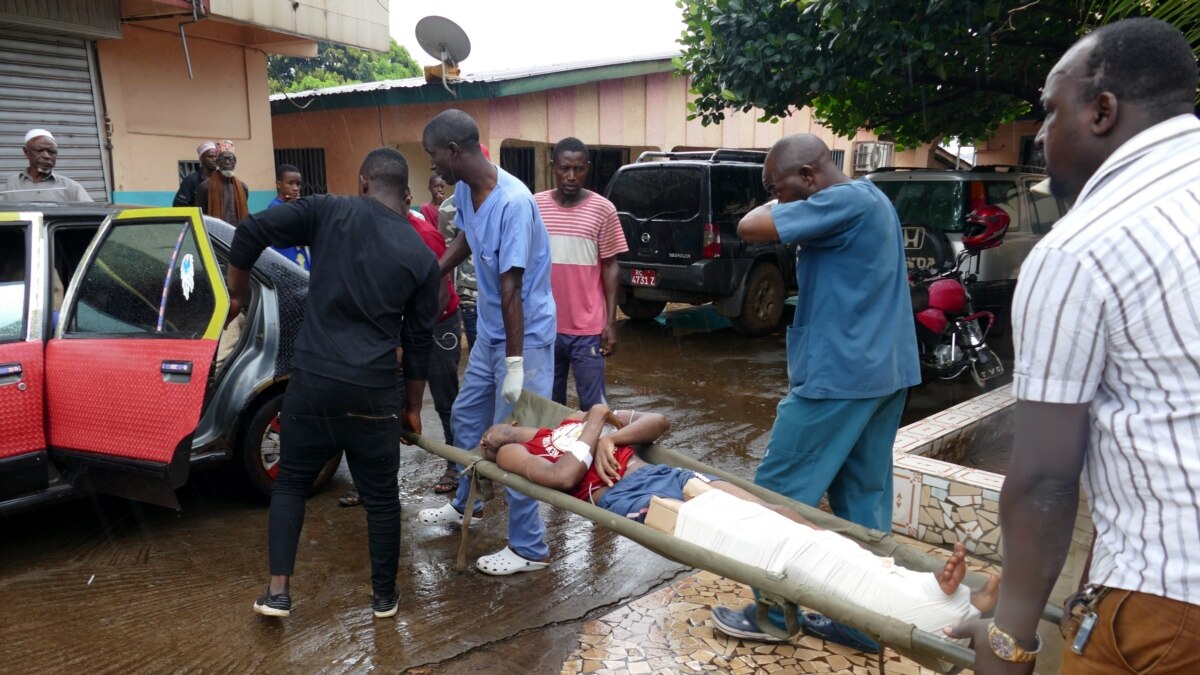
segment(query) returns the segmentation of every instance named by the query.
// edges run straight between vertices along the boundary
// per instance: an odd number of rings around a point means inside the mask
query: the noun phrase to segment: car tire
[[[278,470],[279,452],[279,416],[283,401],[283,393],[271,397],[259,406],[241,434],[238,450],[240,473],[252,495],[263,500],[269,500]],[[314,481],[309,496],[318,492],[328,484],[340,465],[343,453],[339,450],[322,469]]]
[[[740,334],[754,336],[767,334],[774,330],[782,317],[785,291],[782,273],[777,266],[769,263],[759,263],[752,269],[745,282],[745,294],[740,315],[732,319],[733,328]]]
[[[629,318],[635,320],[651,320],[659,316],[665,307],[665,301],[653,301],[640,299],[632,297],[629,297],[619,305],[623,313]]]

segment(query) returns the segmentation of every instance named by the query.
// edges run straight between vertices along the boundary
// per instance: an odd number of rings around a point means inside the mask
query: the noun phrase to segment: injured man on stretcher
[[[480,443],[484,457],[534,483],[568,493],[619,515],[644,522],[654,500],[657,509],[665,506],[676,537],[806,585],[941,636],[942,629],[991,611],[996,603],[1000,578],[992,576],[982,590],[972,591],[962,583],[966,570],[964,549],[959,543],[941,571],[917,572],[895,565],[890,558],[879,557],[836,533],[821,530],[790,509],[766,503],[734,484],[684,469],[646,463],[636,455],[632,446],[652,443],[667,431],[670,423],[661,414],[611,410],[599,403],[586,413],[576,412],[552,429],[497,424],[486,431]]]

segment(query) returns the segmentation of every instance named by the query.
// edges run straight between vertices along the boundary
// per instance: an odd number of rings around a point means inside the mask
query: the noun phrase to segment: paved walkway
[[[786,644],[763,644],[730,638],[714,630],[710,615],[711,607],[719,604],[742,605],[753,600],[749,587],[703,571],[684,578],[606,615],[584,624],[576,648],[563,663],[562,674],[593,673],[599,675],[719,672],[740,675],[767,673],[847,673],[862,675],[881,673],[877,657],[804,635]],[[890,675],[935,675],[931,671],[887,649],[885,672]],[[947,552],[906,538],[907,543],[943,556]],[[989,566],[971,563],[973,569],[994,572]]]

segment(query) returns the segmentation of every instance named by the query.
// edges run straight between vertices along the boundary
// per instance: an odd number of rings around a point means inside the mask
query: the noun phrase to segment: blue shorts
[[[660,465],[646,465],[623,477],[603,494],[597,506],[620,516],[643,522],[653,496],[680,500],[684,500],[683,487],[691,478],[696,477],[706,482],[711,482],[715,478],[686,469]]]

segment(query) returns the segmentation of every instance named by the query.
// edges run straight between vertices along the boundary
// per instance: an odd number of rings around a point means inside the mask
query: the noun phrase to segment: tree
[[[968,141],[990,137],[999,125],[1031,112],[1038,103],[1041,87],[1051,67],[1082,33],[1101,24],[1134,15],[1151,14],[1182,27],[1194,45],[1200,46],[1200,3],[1187,0],[906,0],[679,0],[686,26],[681,42],[684,50],[675,67],[690,76],[696,98],[689,108],[706,124],[724,119],[725,111],[761,108],[766,119],[777,119],[802,106],[811,106],[817,119],[844,137],[864,127],[907,147],[948,135]]]
[[[421,74],[421,68],[410,55],[407,49],[391,39],[389,52],[380,53],[324,42],[318,43],[318,55],[311,58],[289,57],[274,55],[268,56],[268,70],[271,93],[303,91],[311,89],[345,84],[411,77]]]

